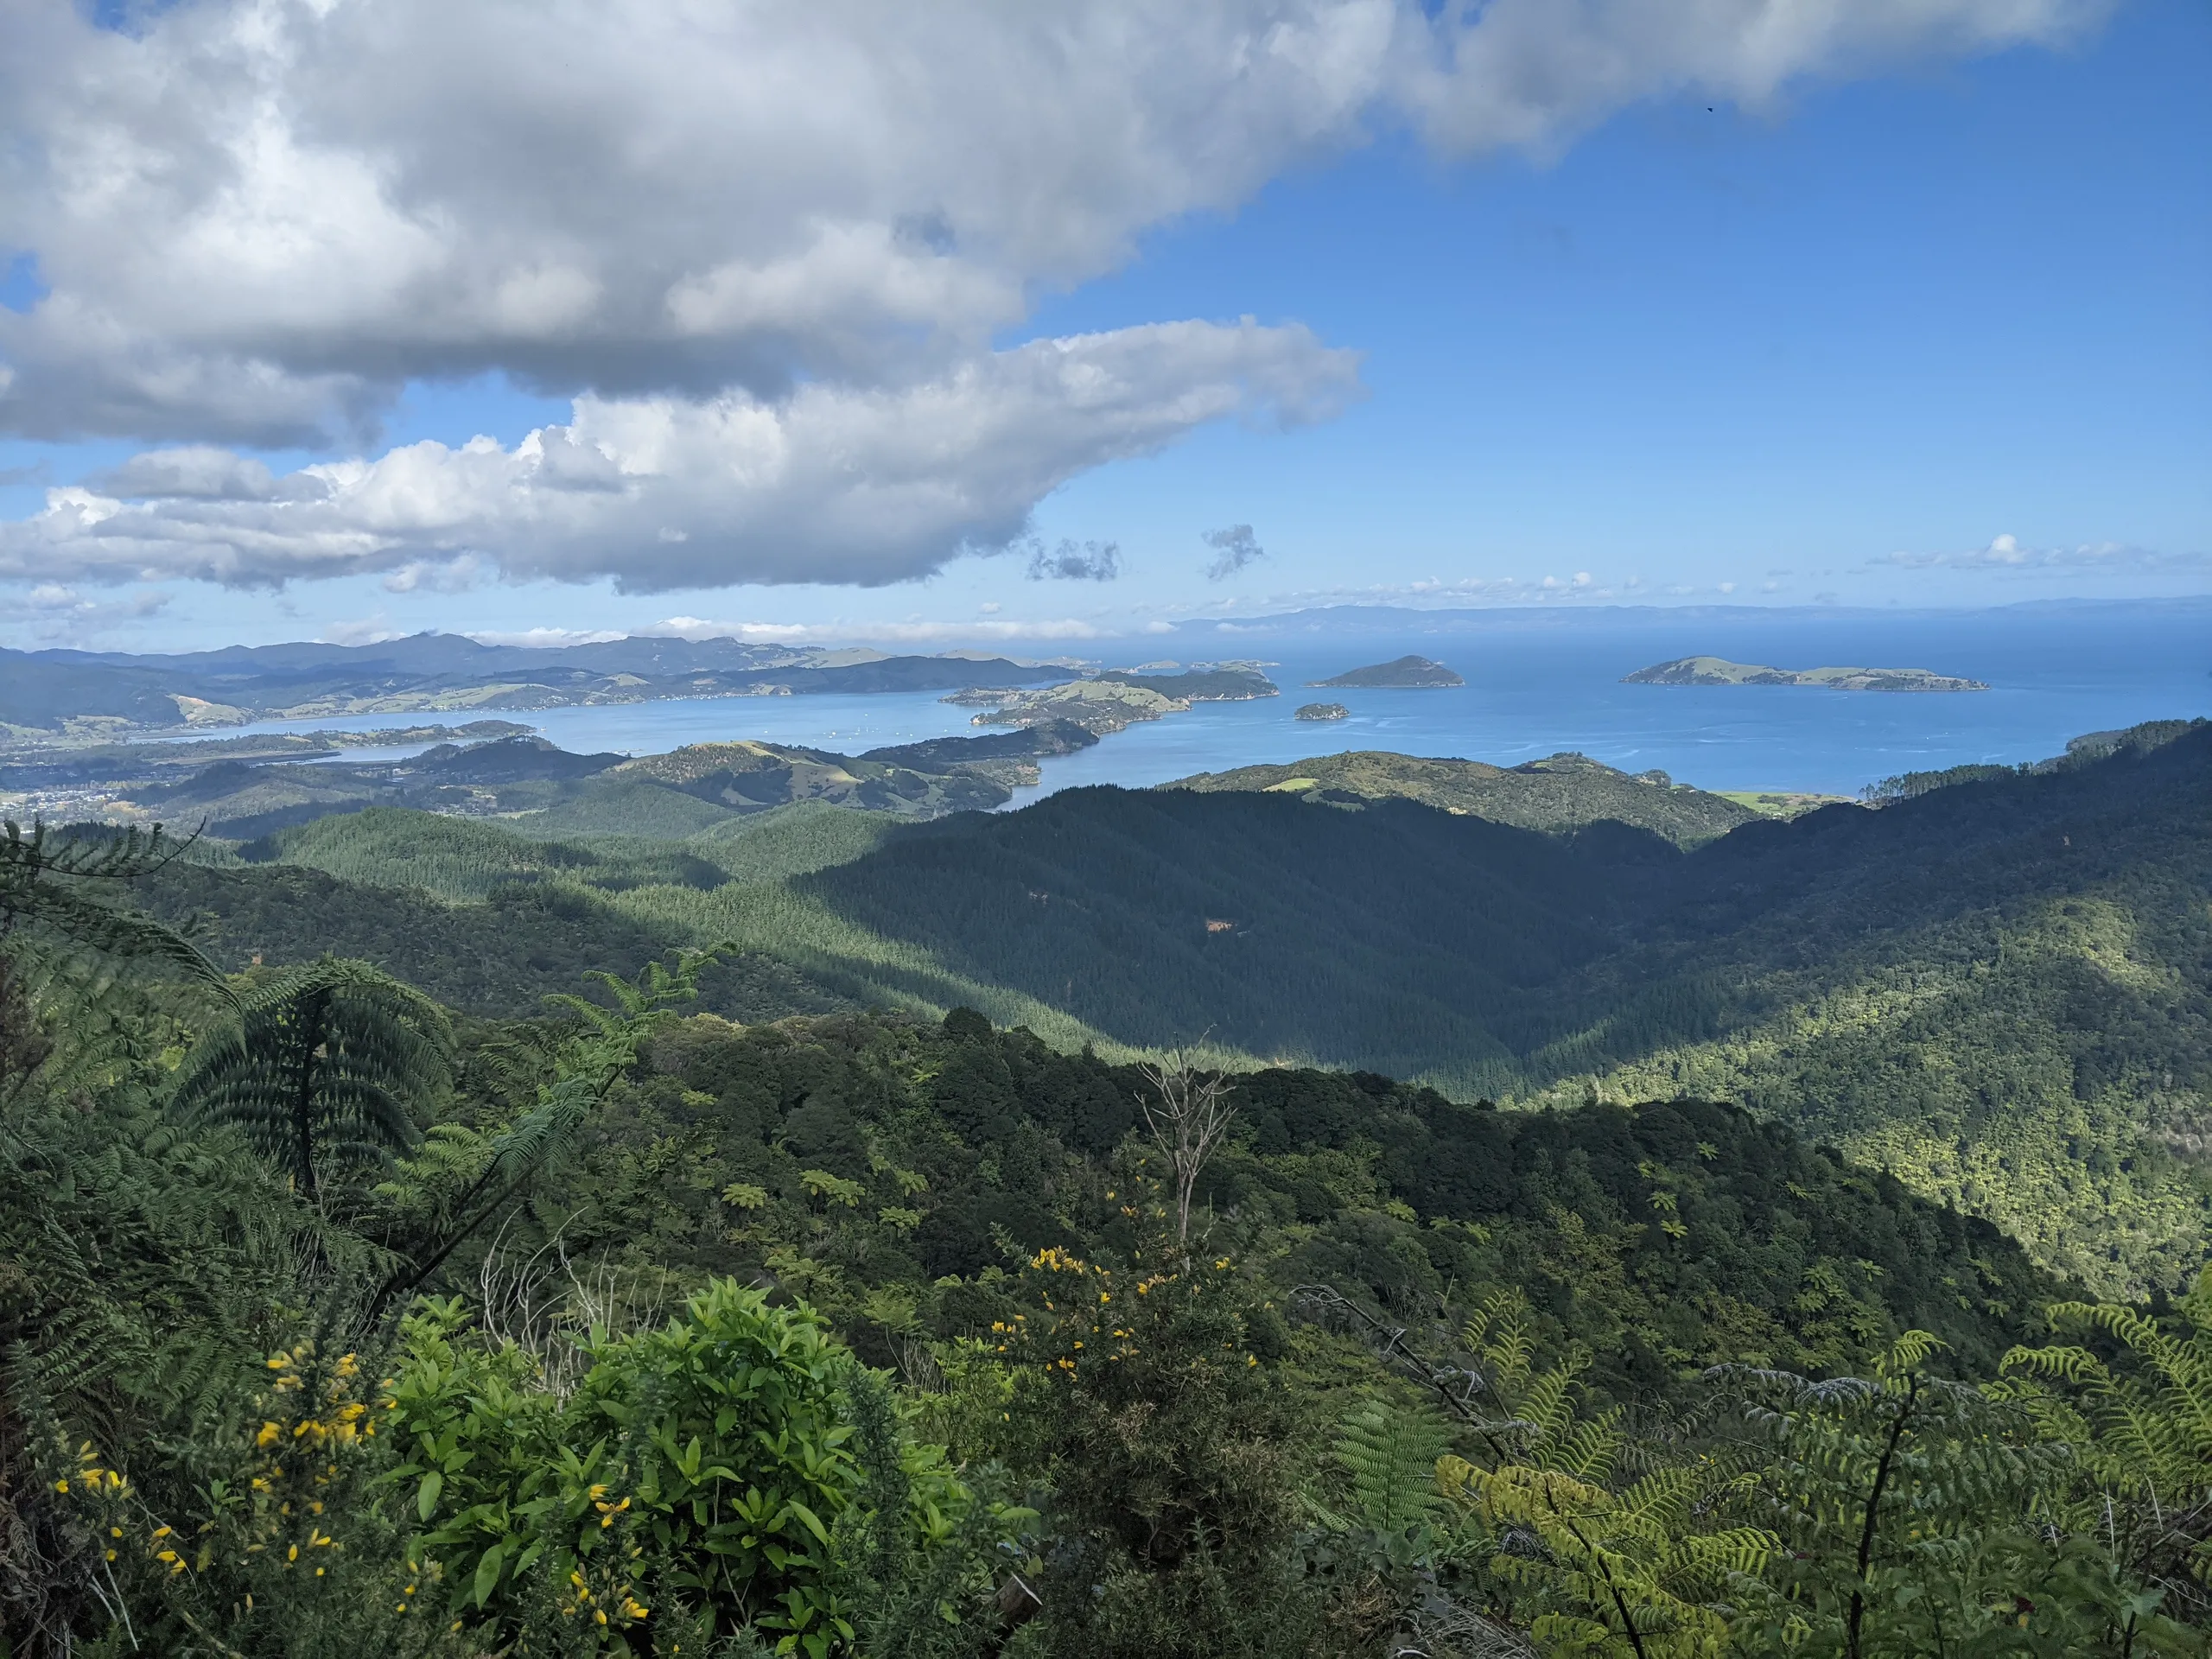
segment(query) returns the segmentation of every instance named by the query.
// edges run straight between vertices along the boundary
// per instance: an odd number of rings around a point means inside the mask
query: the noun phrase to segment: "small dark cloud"
[[[1216,552],[1205,572],[1210,581],[1221,581],[1240,571],[1256,560],[1265,556],[1265,550],[1257,543],[1252,525],[1239,524],[1203,533],[1201,539]]]
[[[1106,582],[1116,579],[1120,573],[1120,550],[1117,543],[1092,541],[1078,544],[1071,539],[1064,539],[1049,550],[1041,540],[1033,538],[1027,543],[1029,556],[1027,575],[1031,581],[1053,580]]]
[[[957,239],[950,221],[941,208],[924,213],[909,213],[902,216],[894,223],[894,238],[900,246],[923,249],[939,257],[953,254],[957,249]]]

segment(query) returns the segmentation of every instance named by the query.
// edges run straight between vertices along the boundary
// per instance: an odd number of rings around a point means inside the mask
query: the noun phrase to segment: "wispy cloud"
[[[1090,541],[1079,544],[1071,539],[1064,539],[1048,550],[1039,538],[1032,537],[1016,546],[1025,545],[1028,548],[1027,578],[1032,581],[1058,580],[1106,582],[1116,579],[1121,573],[1121,550],[1117,543]]]
[[[386,575],[380,585],[386,592],[400,594],[421,591],[440,594],[454,594],[471,591],[499,574],[492,562],[477,554],[467,553],[445,560],[425,559],[411,561]]]
[[[2038,548],[2024,544],[2014,534],[1996,535],[1987,545],[1974,550],[1930,552],[1897,551],[1874,562],[1878,565],[1914,569],[1982,570],[2001,572],[2139,573],[2161,570],[2200,571],[2212,567],[2212,557],[2200,552],[2171,553],[2117,542]]]
[[[996,618],[976,620],[915,619],[799,624],[747,620],[719,620],[678,615],[636,632],[645,635],[661,634],[696,640],[725,637],[751,643],[835,645],[856,642],[937,645],[984,640],[1014,641],[1084,640],[1119,637],[1131,629],[1097,620],[1071,618],[1024,620]]]
[[[342,646],[354,646],[378,644],[404,637],[405,630],[394,627],[385,613],[380,612],[365,618],[335,621],[324,626],[319,637],[321,643]]]
[[[628,637],[626,630],[579,630],[552,626],[541,626],[521,630],[486,630],[468,632],[467,637],[487,645],[549,649],[609,642]]]
[[[118,597],[91,598],[67,583],[47,581],[27,584],[10,594],[0,589],[0,614],[18,624],[22,640],[42,645],[87,647],[97,644],[118,625],[144,620],[168,609],[174,598],[168,591],[148,588]]]
[[[1205,571],[1209,581],[1217,582],[1226,580],[1266,556],[1264,549],[1258,544],[1251,524],[1238,524],[1203,533],[1200,539],[1216,552]]]

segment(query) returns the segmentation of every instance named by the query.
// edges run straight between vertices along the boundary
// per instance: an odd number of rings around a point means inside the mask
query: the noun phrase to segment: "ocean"
[[[1570,749],[1628,771],[1659,770],[1709,790],[1788,790],[1847,795],[1893,773],[1974,762],[2018,763],[2059,753],[2072,736],[2160,718],[2212,715],[2212,602],[2195,601],[1899,614],[1737,608],[1446,613],[1337,611],[1236,625],[1185,624],[1168,635],[1086,646],[1115,667],[1154,662],[1260,661],[1283,690],[1281,697],[1213,704],[1131,728],[1080,753],[1045,762],[1042,786],[1020,792],[1015,806],[1058,789],[1101,783],[1140,787],[1201,772],[1368,748],[1513,764]],[[690,742],[746,738],[846,752],[974,731],[969,715],[928,693],[675,701],[498,715],[530,724],[566,749],[653,753]],[[1983,693],[1885,694],[1792,687],[1682,688],[1623,684],[1629,671],[1694,653],[1798,669],[1832,664],[1920,668],[1990,683]],[[1465,677],[1465,687],[1439,690],[1309,690],[1305,683],[1411,652],[1439,659]],[[1342,702],[1351,717],[1328,725],[1295,721],[1293,710],[1309,700]],[[356,716],[247,728],[370,728],[399,723],[402,716]]]

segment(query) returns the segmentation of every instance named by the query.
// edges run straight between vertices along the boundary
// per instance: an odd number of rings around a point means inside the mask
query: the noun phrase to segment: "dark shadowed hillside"
[[[2194,1257],[2206,1210],[2196,1154],[2212,1099],[2212,728],[2200,725],[2157,747],[2124,746],[2102,760],[1942,788],[1877,812],[1850,806],[1746,826],[1686,855],[1656,836],[1606,824],[1553,838],[1388,800],[1359,806],[1250,793],[1072,791],[1016,816],[950,820],[801,884],[840,916],[1139,1044],[1212,1037],[1247,1051],[1390,1070],[1497,1096],[1676,1087],[1743,1100],[1808,1126],[1967,1207],[1995,1215],[2075,1271],[2107,1280],[2178,1273]]]

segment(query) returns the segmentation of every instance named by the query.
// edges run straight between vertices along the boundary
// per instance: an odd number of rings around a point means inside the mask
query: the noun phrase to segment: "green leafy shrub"
[[[779,1649],[819,1659],[854,1637],[831,1531],[861,1491],[843,1397],[851,1360],[810,1309],[771,1307],[761,1293],[719,1280],[690,1300],[683,1314],[658,1331],[595,1341],[582,1384],[565,1400],[543,1385],[527,1352],[468,1339],[459,1300],[424,1303],[404,1325],[407,1350],[391,1392],[392,1427],[408,1449],[393,1478],[410,1490],[425,1551],[440,1565],[453,1611],[495,1642],[543,1647],[582,1635],[588,1647],[619,1653],[654,1653],[657,1628],[691,1630],[709,1640],[749,1628],[770,1633]],[[907,1490],[899,1526],[915,1528],[922,1553],[951,1536],[970,1499],[938,1457],[911,1451],[901,1467]]]

